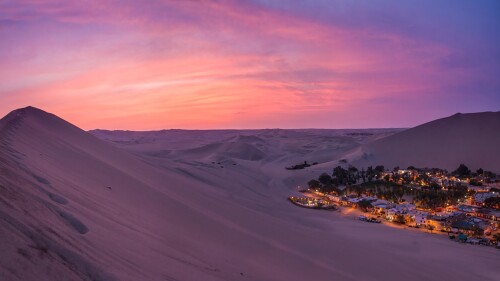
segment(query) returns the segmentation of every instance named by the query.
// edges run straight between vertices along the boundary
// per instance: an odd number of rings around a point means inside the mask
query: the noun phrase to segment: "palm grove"
[[[407,196],[413,198],[413,203],[419,207],[431,209],[460,203],[465,197],[474,195],[474,191],[469,190],[460,179],[467,179],[471,185],[481,185],[482,183],[477,178],[483,179],[487,181],[496,177],[493,173],[482,169],[472,172],[466,165],[462,164],[450,174],[445,170],[435,168],[431,169],[418,169],[411,166],[406,169],[410,171],[414,173],[399,173],[400,167],[395,167],[392,171],[388,171],[381,165],[360,170],[352,165],[345,168],[338,166],[334,168],[332,174],[323,173],[317,179],[313,179],[308,182],[308,187],[319,192],[341,195],[354,194],[358,196],[364,195],[373,196],[383,199],[395,202],[401,202],[405,200],[403,197]],[[436,175],[439,175],[446,179],[439,184],[434,180]],[[493,206],[498,207],[500,202],[496,201],[488,202]],[[342,189],[339,187],[346,187]]]

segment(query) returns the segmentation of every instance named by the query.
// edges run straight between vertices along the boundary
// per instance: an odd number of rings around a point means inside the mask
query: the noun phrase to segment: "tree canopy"
[[[463,177],[471,175],[471,170],[464,164],[460,164],[459,167],[452,173],[460,177]]]

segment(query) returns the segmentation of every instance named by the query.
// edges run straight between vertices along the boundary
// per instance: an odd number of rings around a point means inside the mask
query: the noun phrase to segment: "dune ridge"
[[[444,168],[452,171],[462,163],[466,164],[472,169],[484,168],[500,174],[500,112],[484,112],[480,113],[470,113],[462,114],[458,113],[452,116],[432,121],[367,144],[353,153],[349,157],[355,165],[364,166],[381,164],[389,167],[400,166],[405,168],[411,165],[418,167],[431,167]]]

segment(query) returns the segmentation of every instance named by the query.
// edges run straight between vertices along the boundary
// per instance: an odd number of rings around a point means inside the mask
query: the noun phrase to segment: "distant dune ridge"
[[[298,208],[287,201],[286,197],[297,193],[297,187],[324,172],[330,172],[335,162],[347,155],[355,156],[356,149],[372,149],[373,157],[380,157],[381,149],[398,139],[415,141],[417,128],[393,135],[400,130],[252,130],[194,131],[172,130],[153,132],[94,131],[90,134],[51,114],[32,107],[12,111],[0,121],[0,280],[91,280],[96,281],[131,280],[191,280],[216,281],[252,280],[267,281],[292,280],[489,280],[499,280],[498,251],[492,248],[478,247],[451,242],[444,238],[413,231],[405,231],[380,225],[362,223],[337,212],[320,212]],[[319,164],[302,170],[288,171],[285,166],[318,160]],[[487,127],[498,125],[497,120]]]
[[[483,168],[500,174],[500,112],[485,112],[479,113],[456,114],[452,116],[436,120],[367,144],[353,157],[353,164],[362,166],[382,164],[390,168],[397,166],[405,168],[411,165],[418,167],[433,167],[444,168],[451,171],[463,163],[473,169]]]

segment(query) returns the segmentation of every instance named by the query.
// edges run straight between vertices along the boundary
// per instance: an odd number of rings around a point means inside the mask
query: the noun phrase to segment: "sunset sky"
[[[459,112],[500,111],[500,1],[418,1],[248,0],[230,1],[178,0],[118,1],[96,0],[67,1],[59,0],[0,0],[0,116],[14,109],[31,105],[56,114],[85,129],[99,128],[141,130],[176,128],[197,129],[232,128],[336,128],[408,127]]]

